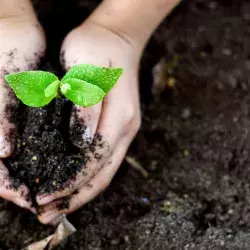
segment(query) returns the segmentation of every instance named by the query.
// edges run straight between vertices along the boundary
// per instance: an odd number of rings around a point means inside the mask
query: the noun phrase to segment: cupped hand
[[[25,5],[20,7],[23,13],[22,15],[16,14],[12,7],[13,14],[1,17],[0,15],[0,197],[11,201],[20,206],[34,211],[29,200],[27,187],[23,185],[18,188],[14,188],[13,181],[9,176],[8,170],[4,165],[1,159],[10,156],[14,148],[15,130],[15,125],[13,120],[13,116],[17,105],[17,101],[13,93],[4,80],[4,75],[8,73],[34,69],[37,65],[45,49],[45,44],[43,32],[32,11],[33,11],[30,5],[27,6]],[[20,9],[16,9],[16,13],[20,13]],[[20,6],[14,6],[17,8]]]
[[[74,134],[75,144],[80,147],[90,140],[90,159],[82,169],[82,172],[78,173],[76,180],[67,188],[61,191],[36,197],[38,204],[42,206],[42,213],[39,217],[40,221],[45,224],[57,221],[61,214],[67,214],[72,212],[91,200],[107,187],[120,165],[131,142],[139,129],[140,123],[140,110],[138,88],[138,66],[140,58],[140,53],[134,48],[132,43],[121,35],[97,24],[88,21],[68,34],[63,44],[61,52],[61,60],[66,70],[74,65],[84,63],[107,67],[120,67],[124,68],[124,72],[116,85],[108,94],[100,104],[87,108],[82,108],[76,105],[73,111],[71,119],[72,129],[76,122],[85,127],[83,134]],[[60,211],[57,206],[66,198],[69,202],[69,207]],[[77,131],[71,131],[73,134]]]

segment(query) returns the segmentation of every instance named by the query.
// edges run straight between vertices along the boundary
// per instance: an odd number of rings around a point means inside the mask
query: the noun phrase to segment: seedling
[[[13,90],[18,98],[26,105],[33,107],[41,107],[47,105],[55,98],[63,95],[74,103],[80,106],[86,107],[94,105],[101,101],[104,97],[113,87],[123,73],[123,68],[108,68],[85,64],[81,64],[72,67],[64,76],[60,81],[57,76],[52,73],[43,71],[26,71],[19,73],[14,73],[5,75],[5,79]]]

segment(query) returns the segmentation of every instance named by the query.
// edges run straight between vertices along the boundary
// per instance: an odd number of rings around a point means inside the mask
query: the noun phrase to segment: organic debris
[[[23,250],[46,250],[44,249],[50,250],[54,248],[58,245],[69,236],[76,232],[76,230],[74,226],[68,221],[65,215],[62,215],[61,219],[61,223],[58,226],[54,234],[53,234],[38,242],[33,243]]]
[[[144,178],[148,178],[149,174],[145,168],[143,168],[143,166],[136,160],[132,157],[128,156],[127,155],[126,160],[129,164],[132,167],[140,172]]]

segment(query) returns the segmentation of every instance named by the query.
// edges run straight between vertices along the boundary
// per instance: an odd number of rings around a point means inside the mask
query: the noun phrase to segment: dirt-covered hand
[[[32,69],[36,67],[40,57],[43,53],[45,49],[45,43],[42,30],[35,17],[32,7],[28,1],[15,1],[11,0],[0,3],[0,197],[7,199],[22,207],[29,209],[31,209],[31,205],[28,199],[28,189],[23,185],[16,189],[14,187],[13,182],[9,176],[9,172],[1,159],[8,157],[12,152],[14,148],[15,131],[14,116],[15,110],[17,106],[17,102],[13,93],[4,81],[4,75],[7,73]]]
[[[89,150],[87,161],[75,180],[70,182],[68,188],[48,195],[42,195],[37,197],[37,201],[39,205],[43,206],[43,213],[38,217],[41,222],[46,224],[56,220],[62,214],[66,214],[72,212],[91,200],[108,186],[122,161],[131,142],[138,130],[140,125],[140,113],[138,87],[138,67],[140,56],[135,50],[130,42],[119,35],[94,23],[88,22],[73,30],[66,38],[62,47],[62,62],[67,70],[75,64],[85,63],[109,67],[120,67],[124,68],[124,73],[114,88],[108,94],[104,99],[103,102],[91,107],[87,108],[74,107],[71,119],[71,131],[73,143],[84,150]],[[58,208],[65,198],[68,202],[68,208],[60,210]]]

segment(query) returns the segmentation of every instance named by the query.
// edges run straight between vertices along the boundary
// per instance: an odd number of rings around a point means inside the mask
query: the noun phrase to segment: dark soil
[[[96,148],[102,147],[102,139],[100,135],[96,135],[91,145],[89,138],[81,142],[80,146],[78,141],[84,133],[86,127],[83,120],[77,119],[77,112],[72,106],[70,102],[62,98],[58,98],[49,105],[44,108],[35,109],[21,106],[18,112],[22,116],[17,119],[17,123],[19,128],[15,150],[12,156],[4,160],[5,165],[8,167],[11,177],[13,177],[13,184],[14,188],[19,187],[21,183],[25,183],[29,188],[31,197],[35,204],[35,199],[37,194],[49,193],[69,186],[71,181],[75,179],[77,173],[82,170],[87,162],[91,160],[89,156],[89,152],[95,153]],[[70,115],[74,116],[74,125],[70,128]],[[77,143],[80,147],[73,146]]]
[[[141,74],[143,109],[143,124],[140,132],[130,149],[129,156],[135,158],[149,173],[149,177],[145,178],[136,170],[124,162],[111,185],[104,193],[68,218],[78,231],[57,249],[132,249],[143,249],[161,250],[165,249],[190,250],[216,249],[245,250],[250,249],[250,204],[249,200],[250,190],[250,137],[249,133],[250,121],[250,84],[249,80],[250,68],[250,5],[248,0],[214,0],[189,0],[182,3],[154,34],[145,52],[142,63]],[[42,0],[36,5],[41,20],[45,27],[49,36],[49,47],[47,59],[43,64],[42,69],[52,68],[55,72],[61,72],[58,63],[59,45],[64,35],[92,11],[95,6],[96,1],[79,0],[71,1]],[[0,201],[0,249],[18,249],[36,240],[41,239],[53,232],[53,228],[42,226],[33,215],[5,201]],[[173,88],[167,85],[159,96],[152,96],[150,87],[153,81],[152,67],[163,58],[168,64],[168,72],[166,82],[174,78],[176,83]],[[170,63],[174,58],[178,58],[178,63]],[[73,17],[65,19],[65,15]]]

